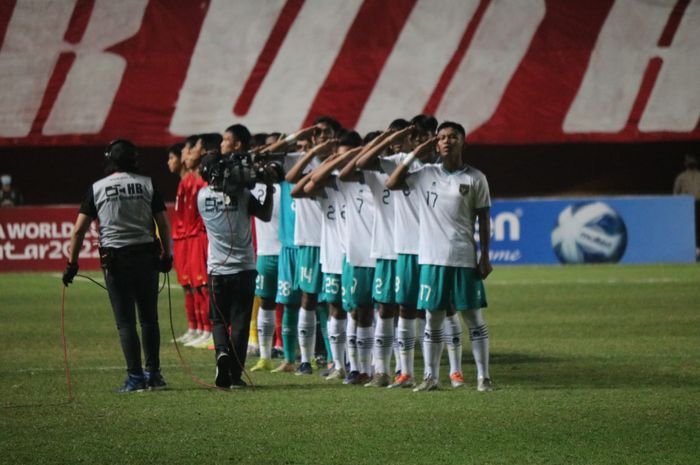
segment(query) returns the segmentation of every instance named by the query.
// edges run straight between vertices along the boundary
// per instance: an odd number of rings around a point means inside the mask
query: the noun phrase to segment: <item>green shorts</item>
[[[414,254],[399,254],[396,263],[396,275],[395,282],[396,302],[399,304],[412,307],[417,308],[420,273],[420,268],[418,264],[418,256]]]
[[[257,273],[256,282],[255,295],[265,299],[273,299],[276,297],[278,282],[277,284],[278,268],[278,256],[274,255],[270,255],[266,256],[258,256],[256,266]]]
[[[319,302],[335,303],[338,304],[342,302],[341,274],[327,273],[323,273],[323,285],[321,294],[319,296]]]
[[[308,294],[320,294],[322,287],[322,275],[320,263],[320,247],[310,246],[298,246],[297,264],[294,287]]]
[[[275,302],[286,305],[299,305],[301,301],[301,297],[300,292],[293,287],[296,267],[297,254],[298,250],[296,247],[290,247],[282,246],[279,257],[278,264],[277,293]]]
[[[354,267],[345,260],[343,261],[343,271],[341,279],[343,310],[350,311],[361,306],[368,306],[372,305],[372,286],[374,274],[374,268],[366,267]]]
[[[454,306],[455,310],[462,311],[487,307],[486,295],[482,280],[478,278],[475,268],[455,267],[432,265],[420,265],[420,280],[418,308],[429,311],[446,310]]]
[[[377,259],[374,273],[373,300],[380,303],[391,304],[396,303],[396,294],[395,290],[396,282],[396,260],[386,259]]]

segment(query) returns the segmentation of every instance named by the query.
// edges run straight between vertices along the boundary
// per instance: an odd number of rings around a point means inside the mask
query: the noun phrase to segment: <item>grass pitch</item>
[[[499,390],[480,394],[474,388],[474,368],[467,344],[464,367],[469,389],[451,391],[443,368],[443,391],[426,393],[332,385],[317,377],[299,377],[289,374],[254,374],[255,390],[220,392],[195,385],[179,366],[171,340],[166,292],[161,293],[162,364],[169,391],[128,394],[112,392],[124,379],[123,361],[106,293],[88,281],[78,281],[66,291],[66,331],[75,400],[68,402],[59,327],[61,286],[57,274],[0,274],[0,388],[2,395],[0,455],[3,463],[120,464],[383,464],[699,464],[700,451],[700,265],[683,266],[611,266],[498,268],[486,283],[490,307],[485,313],[491,336],[492,374]],[[211,383],[213,376],[213,353],[184,348],[184,357],[198,376]],[[178,336],[185,328],[180,290],[173,289],[173,313]]]

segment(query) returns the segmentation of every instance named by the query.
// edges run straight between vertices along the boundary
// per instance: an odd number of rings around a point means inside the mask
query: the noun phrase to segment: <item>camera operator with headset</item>
[[[105,169],[107,176],[94,183],[88,191],[81,205],[70,242],[69,260],[62,279],[65,286],[72,282],[78,271],[78,258],[85,235],[94,219],[99,223],[100,258],[105,280],[127,366],[127,377],[119,392],[129,392],[165,388],[166,383],[160,372],[160,334],[157,309],[159,271],[166,273],[172,268],[172,258],[169,241],[170,227],[165,211],[165,205],[159,193],[154,190],[151,178],[137,174],[137,151],[135,145],[127,140],[119,139],[110,143],[105,154]],[[141,344],[136,328],[136,309],[140,320],[146,371],[142,369]],[[157,240],[155,233],[154,219],[163,242]]]
[[[247,386],[241,377],[246,358],[256,279],[256,267],[252,241],[250,216],[255,216],[263,221],[270,221],[273,204],[272,184],[279,181],[281,175],[269,162],[261,166],[253,162],[247,151],[250,143],[250,133],[246,130],[226,133],[236,139],[230,147],[237,152],[226,154],[210,153],[203,157],[201,175],[209,185],[200,190],[197,199],[197,206],[206,228],[209,241],[207,266],[209,278],[210,302],[210,318],[212,322],[216,361],[215,386],[222,388],[241,388]],[[256,181],[268,185],[263,203],[259,202],[251,193]]]

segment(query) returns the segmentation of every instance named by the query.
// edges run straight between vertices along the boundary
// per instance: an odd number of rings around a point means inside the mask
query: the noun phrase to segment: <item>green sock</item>
[[[299,314],[299,307],[295,307],[285,306],[282,321],[282,336],[284,355],[286,361],[293,364],[296,360],[297,338],[298,340],[297,330]]]

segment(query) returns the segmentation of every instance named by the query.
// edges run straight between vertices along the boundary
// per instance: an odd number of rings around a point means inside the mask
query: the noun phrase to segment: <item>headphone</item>
[[[106,148],[104,155],[108,160],[113,161],[117,161],[123,157],[135,159],[137,153],[136,146],[130,141],[126,139],[116,139],[112,140]],[[116,151],[114,150],[116,146],[120,146],[121,150]]]

